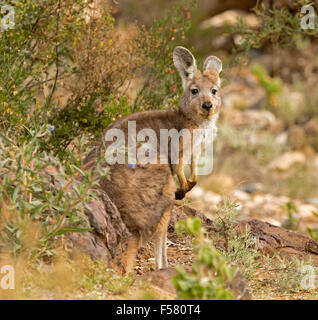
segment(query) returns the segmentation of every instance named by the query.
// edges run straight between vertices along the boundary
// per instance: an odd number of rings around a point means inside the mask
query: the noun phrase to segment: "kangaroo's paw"
[[[175,199],[177,200],[181,200],[185,197],[186,193],[183,189],[178,189],[175,193]]]
[[[198,183],[195,181],[188,180],[187,182],[188,184],[188,188],[187,192],[191,190],[192,190],[192,188]]]
[[[181,189],[183,188],[178,189],[175,193],[175,199],[177,200],[181,200],[185,197],[186,193],[190,191],[197,183],[198,182],[188,180],[187,183],[187,185],[186,189]]]

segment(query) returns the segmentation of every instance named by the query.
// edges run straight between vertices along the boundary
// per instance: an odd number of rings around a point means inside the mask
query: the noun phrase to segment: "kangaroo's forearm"
[[[198,179],[197,168],[198,166],[199,154],[192,154],[191,161],[191,180],[193,183],[197,183]]]
[[[176,172],[180,185],[181,189],[185,192],[187,192],[188,186],[187,180],[184,173],[183,162],[183,154],[182,150],[179,154],[179,163],[178,163]]]

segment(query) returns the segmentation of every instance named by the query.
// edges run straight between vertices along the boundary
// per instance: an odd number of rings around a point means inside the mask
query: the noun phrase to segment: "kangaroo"
[[[134,123],[137,134],[146,129],[150,129],[159,137],[163,129],[180,131],[186,128],[190,133],[190,137],[179,136],[179,150],[172,150],[167,149],[157,157],[160,140],[149,145],[150,138],[143,140],[148,143],[148,154],[154,153],[159,163],[115,163],[110,166],[110,180],[101,177],[100,188],[106,192],[117,207],[124,222],[131,234],[121,260],[122,273],[128,273],[133,270],[137,252],[140,246],[153,238],[156,268],[160,269],[168,266],[166,240],[167,242],[167,229],[175,199],[181,199],[197,184],[197,167],[198,155],[191,151],[191,141],[194,129],[215,128],[221,104],[221,98],[219,94],[220,82],[220,73],[222,69],[222,63],[220,59],[214,56],[209,56],[205,61],[202,74],[197,68],[195,58],[189,50],[183,47],[176,47],[173,54],[173,61],[181,77],[184,92],[180,100],[179,107],[174,109],[145,111],[131,114],[116,121],[108,126],[93,151],[89,154],[84,163],[90,162],[114,142],[108,135],[112,129],[121,131],[125,137],[125,141],[130,139],[129,130],[130,123]],[[183,168],[185,156],[191,157],[191,178],[187,181]],[[179,156],[177,163],[172,163],[171,152],[176,152]],[[175,174],[178,178],[180,187],[178,190],[174,178]],[[169,137],[169,145],[171,149],[171,137]],[[138,145],[138,150],[142,147]]]

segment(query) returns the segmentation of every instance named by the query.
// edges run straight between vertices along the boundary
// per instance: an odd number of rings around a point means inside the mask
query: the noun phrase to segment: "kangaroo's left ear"
[[[209,69],[213,69],[214,70],[219,74],[222,70],[222,62],[218,57],[214,56],[209,56],[205,61],[203,69],[203,71],[205,71]]]

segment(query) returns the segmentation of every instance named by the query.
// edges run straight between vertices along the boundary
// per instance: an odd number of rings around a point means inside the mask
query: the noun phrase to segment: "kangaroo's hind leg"
[[[127,247],[122,256],[122,261],[123,273],[127,274],[132,272],[135,264],[137,252],[140,245],[140,237],[139,233],[135,232],[130,237],[128,241]]]
[[[164,211],[164,212],[161,218],[157,227],[156,232],[154,236],[154,247],[155,255],[156,269],[159,269],[168,267],[167,252],[167,244],[166,246],[167,238],[167,229],[170,221],[171,213],[171,206]]]

